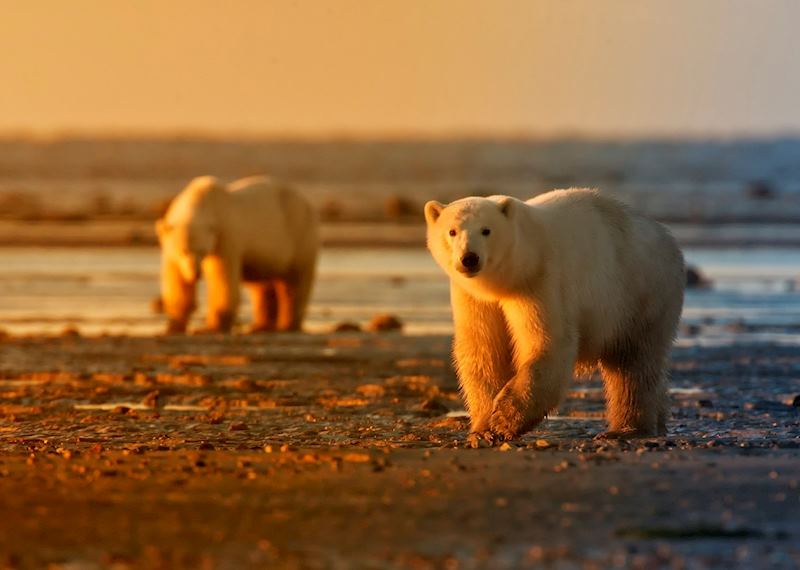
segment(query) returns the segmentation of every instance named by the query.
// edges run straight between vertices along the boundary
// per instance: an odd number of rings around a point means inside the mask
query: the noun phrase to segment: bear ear
[[[437,201],[430,201],[425,204],[424,211],[426,221],[428,224],[432,224],[436,222],[445,206],[441,203]]]
[[[503,215],[510,218],[514,209],[514,204],[515,200],[510,197],[503,197],[498,203],[499,209]]]

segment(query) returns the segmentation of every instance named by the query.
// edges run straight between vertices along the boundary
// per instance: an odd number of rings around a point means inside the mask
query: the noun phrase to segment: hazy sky
[[[800,130],[800,1],[792,0],[585,0],[294,0],[50,0],[0,0],[0,130],[188,130],[310,134],[408,132],[442,133],[472,131],[609,134],[744,133]]]

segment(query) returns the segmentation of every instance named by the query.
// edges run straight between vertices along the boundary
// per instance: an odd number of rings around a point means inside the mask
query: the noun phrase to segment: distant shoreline
[[[123,220],[94,220],[78,222],[30,222],[7,220],[0,220],[0,247],[158,247],[152,222]],[[692,224],[667,224],[682,246],[697,247],[745,248],[760,247],[800,247],[800,224],[770,223]],[[358,248],[413,248],[425,246],[425,226],[421,224],[377,223],[329,223],[322,226],[323,247]]]

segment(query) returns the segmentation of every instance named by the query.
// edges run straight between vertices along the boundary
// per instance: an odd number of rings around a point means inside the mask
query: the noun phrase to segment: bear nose
[[[479,256],[472,252],[468,252],[461,258],[461,262],[464,267],[468,269],[473,269],[477,267],[479,262]]]

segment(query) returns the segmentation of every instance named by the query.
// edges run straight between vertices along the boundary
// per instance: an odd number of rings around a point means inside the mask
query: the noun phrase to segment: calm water
[[[0,278],[0,326],[13,334],[57,332],[71,324],[87,334],[108,333],[150,334],[162,331],[164,318],[151,312],[150,302],[158,293],[159,252],[153,249],[58,249],[0,248],[0,265],[5,269]],[[426,251],[409,249],[328,249],[323,253],[308,322],[310,331],[323,331],[343,320],[364,323],[377,313],[392,312],[404,321],[410,334],[451,331],[447,282]],[[690,249],[685,252],[689,262],[700,267],[714,282],[713,289],[687,292],[684,322],[703,325],[700,338],[681,342],[725,342],[745,338],[797,343],[800,321],[800,249],[758,249],[746,250]],[[242,315],[245,322],[249,319],[249,308],[245,305]],[[735,328],[729,325],[736,322],[751,326]]]

